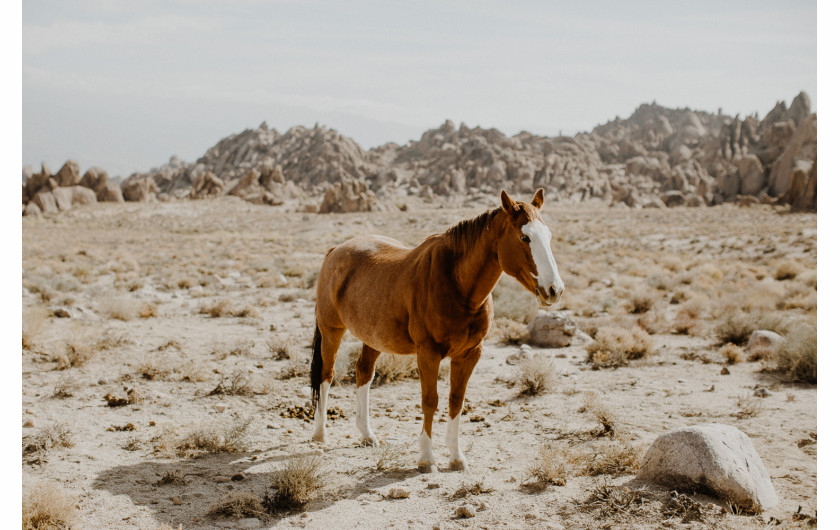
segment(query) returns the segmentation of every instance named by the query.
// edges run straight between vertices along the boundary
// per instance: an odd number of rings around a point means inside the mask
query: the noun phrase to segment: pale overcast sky
[[[803,89],[817,110],[817,1],[668,1],[420,2],[239,0],[55,1],[26,0],[23,4],[22,59],[23,163],[37,167],[43,160],[55,171],[68,157],[78,160],[83,170],[96,164],[116,177],[164,164],[172,154],[192,162],[223,137],[266,122],[282,132],[294,125],[326,124],[368,148],[390,141],[405,143],[448,119],[471,126],[495,127],[510,135],[525,130],[542,135],[573,134],[617,117],[627,117],[643,102],[744,115],[755,112],[764,115],[779,100],[789,101]]]

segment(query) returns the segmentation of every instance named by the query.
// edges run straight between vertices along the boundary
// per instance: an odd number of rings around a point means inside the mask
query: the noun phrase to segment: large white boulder
[[[659,436],[644,455],[637,477],[638,479],[685,491],[697,489],[706,490],[747,510],[758,511],[776,506],[779,501],[765,467],[749,438],[737,428],[722,424],[703,424],[694,426],[679,428]]]

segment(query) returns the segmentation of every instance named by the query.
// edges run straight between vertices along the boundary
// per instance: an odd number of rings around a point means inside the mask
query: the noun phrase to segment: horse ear
[[[501,199],[502,205],[504,209],[509,215],[513,215],[515,212],[515,204],[513,200],[507,193],[503,188],[501,195]]]
[[[532,205],[539,209],[540,209],[544,202],[544,192],[543,188],[539,188],[536,192],[531,202]]]

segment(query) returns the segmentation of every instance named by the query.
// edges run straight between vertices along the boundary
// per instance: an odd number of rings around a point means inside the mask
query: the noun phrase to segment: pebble
[[[477,509],[477,511],[485,511],[487,508],[487,506],[485,502],[481,502]]]
[[[34,423],[30,418],[23,423],[23,427],[34,427]]]
[[[246,474],[242,473],[235,473],[231,478],[232,481],[242,481],[247,480]]]
[[[388,497],[393,499],[408,498],[411,492],[403,488],[397,487],[393,487],[395,488],[391,488],[388,494]]]
[[[758,387],[754,392],[754,396],[765,398],[766,397],[770,397],[771,393],[768,389],[763,387]]]
[[[221,483],[230,482],[231,478],[227,476],[214,476],[213,479],[214,482]]]
[[[720,373],[722,375],[729,375],[730,373],[730,372],[727,367],[724,366],[721,370]]]
[[[215,406],[214,404],[214,408],[218,413],[222,413],[226,411],[227,405],[225,404],[216,404]]]
[[[180,497],[177,496],[172,498],[172,501],[174,505],[181,505],[182,503],[182,501]]]
[[[457,518],[471,518],[475,516],[475,512],[472,507],[468,506],[461,506],[456,509],[455,516]]]

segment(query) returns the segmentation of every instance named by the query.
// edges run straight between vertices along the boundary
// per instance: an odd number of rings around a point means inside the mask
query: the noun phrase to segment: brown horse
[[[420,452],[418,467],[421,472],[433,472],[435,463],[431,441],[433,417],[438,405],[437,381],[440,362],[447,356],[451,359],[449,418],[446,441],[450,454],[450,469],[468,469],[458,439],[460,414],[468,380],[482,352],[482,342],[490,327],[493,315],[492,290],[503,272],[513,276],[545,306],[558,301],[564,290],[550,247],[550,232],[538,214],[545,197],[540,188],[529,204],[512,200],[504,190],[501,194],[501,206],[450,228],[444,233],[430,236],[414,249],[390,238],[372,235],[356,237],[328,251],[318,278],[315,312],[316,320],[311,377],[313,402],[316,406],[314,441],[324,441],[328,393],[334,374],[334,364],[342,337],[347,329],[364,343],[356,368],[357,403],[356,422],[365,444],[379,445],[368,420],[368,395],[377,359],[382,351],[398,354],[416,354],[421,385],[423,424],[419,440]]]

